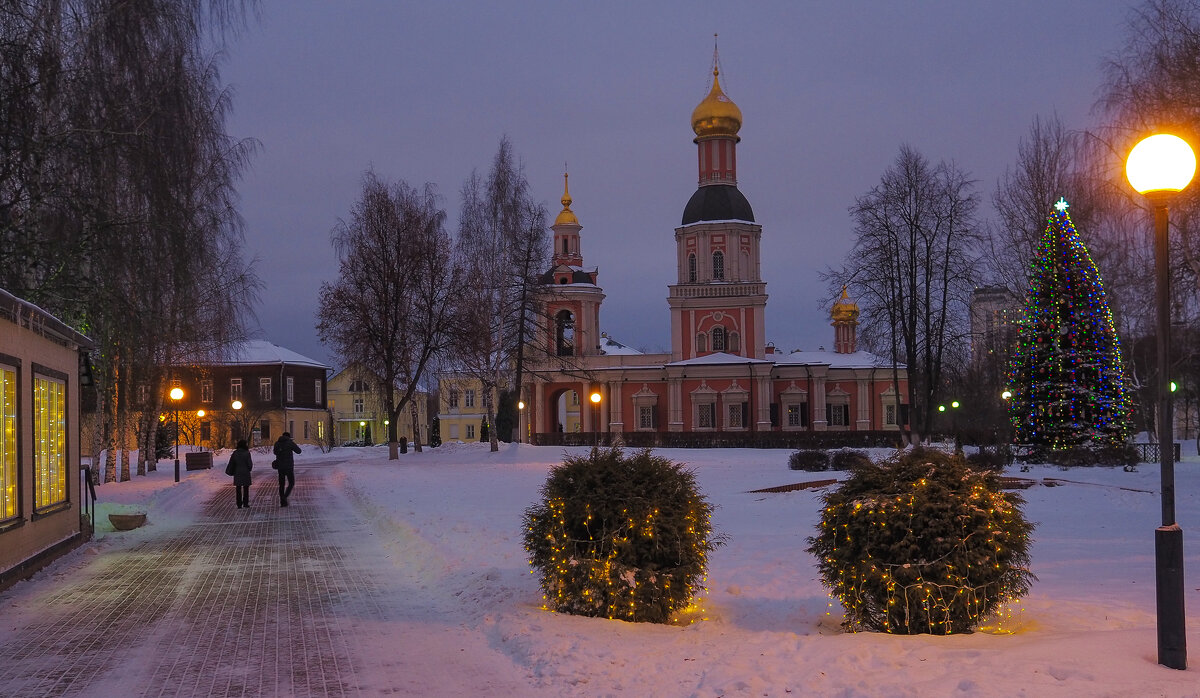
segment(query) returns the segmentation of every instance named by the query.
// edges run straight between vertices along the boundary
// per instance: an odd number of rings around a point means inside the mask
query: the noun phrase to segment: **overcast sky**
[[[597,266],[605,294],[600,328],[622,343],[650,351],[669,349],[668,284],[675,280],[673,232],[698,179],[690,116],[709,88],[714,32],[719,34],[722,87],[744,113],[738,156],[739,185],[762,227],[762,272],[768,291],[766,339],[785,351],[833,346],[822,270],[842,264],[854,238],[847,208],[878,181],[906,142],[934,162],[951,159],[978,181],[988,217],[996,179],[1014,163],[1017,145],[1035,116],[1057,114],[1069,128],[1092,127],[1102,59],[1118,50],[1131,3],[1113,0],[802,2],[345,2],[264,0],[261,18],[230,43],[221,76],[234,92],[229,134],[261,143],[239,187],[248,248],[265,286],[257,310],[262,338],[341,368],[314,331],[318,287],[337,273],[329,233],[355,202],[363,171],[440,188],[452,231],[456,226],[460,186],[474,168],[485,174],[502,136],[509,136],[535,195],[556,216],[567,162],[586,266]]]

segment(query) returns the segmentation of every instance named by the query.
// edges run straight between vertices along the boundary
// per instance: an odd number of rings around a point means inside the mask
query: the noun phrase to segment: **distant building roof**
[[[778,365],[826,365],[832,368],[874,368],[891,367],[891,362],[866,351],[858,351],[851,353],[840,353],[826,350],[806,351],[797,350],[782,356],[774,361]],[[904,364],[898,364],[902,369]]]
[[[265,340],[247,340],[229,348],[225,359],[219,362],[220,365],[253,365],[286,363],[292,365],[300,365],[331,369],[331,367],[320,362]]]
[[[603,355],[642,355],[642,352],[622,344],[602,333],[600,344],[600,350]]]

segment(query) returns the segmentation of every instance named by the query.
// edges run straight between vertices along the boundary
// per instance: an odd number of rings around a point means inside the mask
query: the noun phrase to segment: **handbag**
[[[228,476],[232,476],[235,475],[235,468],[231,458],[225,470],[225,471]]]

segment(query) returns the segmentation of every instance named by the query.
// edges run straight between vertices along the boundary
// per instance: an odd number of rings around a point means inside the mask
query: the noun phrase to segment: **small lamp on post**
[[[600,425],[600,405],[602,397],[599,391],[593,391],[590,396],[590,399],[594,406],[594,415],[595,413],[594,428],[596,433],[595,442],[596,447],[599,447]]]
[[[179,401],[183,398],[184,394],[183,390],[178,387],[173,387],[169,393],[174,409],[175,437],[174,460],[174,480],[177,484],[180,480],[179,445]]]
[[[1158,662],[1166,667],[1184,670],[1187,666],[1184,608],[1183,533],[1175,518],[1173,417],[1170,390],[1169,364],[1170,348],[1170,291],[1168,245],[1168,205],[1190,182],[1196,171],[1196,156],[1184,139],[1168,134],[1156,134],[1143,139],[1132,150],[1127,158],[1126,173],[1131,186],[1148,199],[1154,211],[1158,393],[1157,427],[1160,455],[1162,525],[1155,532]]]
[[[519,400],[517,405],[518,409],[518,434],[517,438],[519,443],[527,441],[525,420],[526,418],[524,410],[526,405],[523,400]]]
[[[245,431],[244,426],[241,421],[240,411],[243,407],[243,403],[239,400],[235,399],[231,403],[231,408],[234,412],[234,424],[236,425],[238,432],[237,437],[242,438],[245,436],[243,432]]]

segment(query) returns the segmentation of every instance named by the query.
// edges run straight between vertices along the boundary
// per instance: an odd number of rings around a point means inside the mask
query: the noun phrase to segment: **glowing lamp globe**
[[[599,403],[601,400],[601,395],[597,392],[593,392],[590,397],[590,400],[594,403]]]
[[[178,400],[182,399],[184,393],[181,388],[176,387],[171,389],[170,396],[172,400]]]
[[[242,408],[242,402],[238,400],[234,400],[231,404],[232,409],[237,410],[243,409]]]
[[[1182,138],[1168,134],[1156,134],[1143,139],[1132,150],[1127,159],[1126,173],[1131,186],[1140,193],[1147,195],[1157,192],[1172,193],[1181,191],[1189,184],[1195,173],[1197,162],[1193,150]]]

